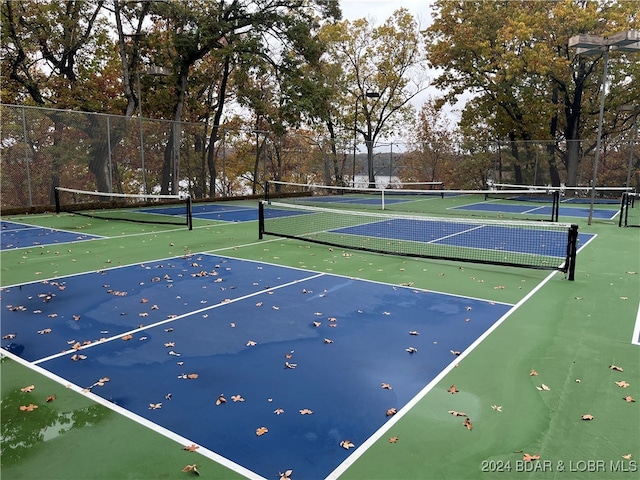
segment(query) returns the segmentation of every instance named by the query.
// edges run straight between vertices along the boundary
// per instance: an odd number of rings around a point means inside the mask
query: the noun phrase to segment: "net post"
[[[567,256],[565,263],[565,271],[567,272],[569,281],[574,281],[575,277],[575,267],[577,251],[578,225],[576,224],[572,224],[569,229],[568,233]]]
[[[626,200],[627,192],[623,192],[621,198],[620,208],[619,212],[619,216],[618,227],[621,227],[623,222],[623,218],[625,211],[625,204]]]
[[[190,195],[188,195],[186,199],[186,214],[188,230],[192,230],[193,228],[192,206],[192,201]]]
[[[552,217],[551,221],[554,222],[558,222],[559,220],[559,209],[560,197],[560,193],[558,190],[554,190],[552,195],[553,199],[552,212]]]
[[[259,228],[259,237],[258,235],[259,240],[263,240],[264,228],[264,207],[263,202],[259,202],[258,206],[259,214],[259,220],[258,224]]]
[[[384,210],[385,210],[385,190],[383,187],[381,190],[381,209]]]
[[[59,191],[57,186],[54,186],[54,196],[55,200],[56,214],[62,213],[61,212],[61,208],[60,204]]]

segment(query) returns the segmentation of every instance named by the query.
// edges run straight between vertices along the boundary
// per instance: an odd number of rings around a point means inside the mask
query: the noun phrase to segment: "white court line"
[[[336,479],[341,475],[352,465],[377,441],[384,435],[406,414],[418,404],[426,395],[430,391],[452,370],[479,345],[510,316],[544,286],[557,272],[552,272],[544,279],[531,291],[481,335],[460,355],[447,366],[418,393],[380,428],[361,445],[332,472],[325,478],[330,479]]]
[[[636,316],[635,326],[633,331],[631,343],[635,345],[639,345],[640,347],[640,302],[639,302],[637,315]]]
[[[93,401],[131,420],[184,446],[196,443],[143,417],[138,415],[87,390],[87,389],[71,383],[65,379],[39,366],[29,362],[7,351],[0,349],[0,357],[5,356],[26,367]],[[227,468],[253,480],[263,480],[263,477],[228,459],[202,446],[198,445],[199,448],[195,452],[222,465]]]

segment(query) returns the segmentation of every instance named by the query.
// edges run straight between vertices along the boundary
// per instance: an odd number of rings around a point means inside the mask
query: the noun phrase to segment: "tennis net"
[[[581,204],[590,203],[594,188],[587,186],[568,186],[562,185],[558,187],[509,184],[501,183],[489,183],[488,187],[493,190],[499,192],[503,190],[518,191],[538,191],[545,192],[549,195],[556,191],[559,194],[561,203],[568,203]],[[632,187],[603,186],[599,187],[595,187],[594,203],[603,204],[619,204],[622,193],[635,191]],[[516,195],[512,198],[516,200],[520,198]]]
[[[628,192],[624,192],[621,201],[620,205],[619,226],[632,227],[640,227],[640,194]]]
[[[489,189],[475,190],[458,190],[433,188],[438,186],[438,182],[420,189],[360,188],[314,184],[307,184],[279,181],[268,181],[266,190],[265,201],[277,198],[279,202],[316,206],[331,206],[331,208],[351,208],[355,206],[359,209],[380,210],[388,210],[396,212],[427,214],[437,213],[444,207],[437,204],[437,199],[457,199],[452,209],[445,206],[449,215],[461,214],[466,217],[475,215],[484,217],[493,214],[499,218],[509,215],[540,220],[558,221],[559,209],[559,192],[538,189],[526,190],[522,189],[506,190]],[[521,204],[525,200],[531,203],[529,207],[515,207],[514,204]]]
[[[125,194],[106,192],[86,191],[61,187],[55,187],[55,195],[56,213],[70,213],[99,219],[155,224],[180,225],[186,225],[190,231],[192,227],[192,208],[190,196],[173,195]]]
[[[567,273],[570,281],[574,279],[578,234],[578,225],[542,222],[524,222],[417,216],[327,208],[296,204],[262,201],[259,205],[259,239],[265,234],[308,241],[321,244],[380,253],[528,268],[558,270]]]

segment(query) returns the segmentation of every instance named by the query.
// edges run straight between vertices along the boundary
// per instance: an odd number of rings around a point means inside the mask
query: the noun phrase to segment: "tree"
[[[577,167],[580,159],[581,139],[595,131],[596,110],[587,102],[596,97],[602,70],[600,60],[577,57],[568,47],[568,38],[578,33],[613,33],[623,25],[638,25],[637,10],[628,2],[598,2],[582,0],[578,1],[511,2],[507,1],[437,1],[435,7],[434,23],[425,31],[430,65],[444,70],[433,83],[447,91],[446,100],[453,101],[465,91],[475,96],[464,111],[461,126],[485,123],[495,137],[509,139],[517,183],[524,181],[523,167],[531,156],[530,146],[533,140],[548,141],[550,177],[555,185],[561,181],[555,158],[558,153],[565,165],[566,184],[575,185],[577,180]],[[612,93],[617,90],[622,96],[622,86],[632,84],[618,73],[622,67],[628,72],[629,61],[622,55],[612,61]],[[616,103],[610,94],[612,110]]]
[[[418,25],[407,10],[400,8],[382,25],[376,28],[366,19],[340,22],[323,27],[322,35],[327,45],[327,61],[331,64],[340,66],[342,70],[343,115],[340,123],[343,129],[354,131],[354,136],[361,135],[367,147],[369,186],[375,187],[375,177],[373,169],[373,147],[376,140],[393,134],[413,118],[413,109],[409,101],[425,88],[426,78],[421,70],[423,60]]]

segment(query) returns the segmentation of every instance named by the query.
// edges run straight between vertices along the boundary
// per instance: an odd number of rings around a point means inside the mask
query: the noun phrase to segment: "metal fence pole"
[[[23,106],[21,109],[22,113],[23,133],[23,140],[25,152],[25,162],[27,178],[27,183],[29,202],[29,207],[33,207],[32,195],[32,191],[30,174],[29,159],[29,149],[27,144],[28,140],[26,125],[25,110]]]

